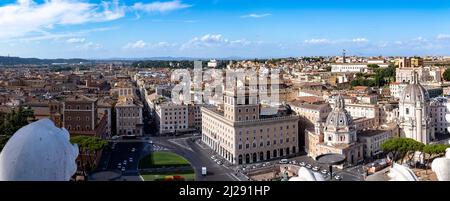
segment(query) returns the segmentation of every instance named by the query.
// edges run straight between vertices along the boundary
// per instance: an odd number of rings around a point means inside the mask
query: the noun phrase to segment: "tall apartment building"
[[[236,91],[232,90],[225,91],[223,107],[202,107],[202,141],[227,160],[233,164],[246,164],[293,155],[299,152],[298,143],[298,117],[294,115],[283,114],[279,113],[272,115],[263,115],[259,99],[256,93],[249,92],[243,97],[236,95]]]
[[[63,126],[68,130],[71,135],[87,135],[105,138],[107,133],[106,131],[107,123],[107,119],[106,115],[99,117],[97,115],[97,99],[91,98],[81,95],[77,95],[75,96],[66,98],[63,103]]]
[[[189,125],[188,121],[189,119],[188,106],[186,105],[177,104],[170,102],[163,102],[155,105],[155,120],[160,134],[164,134],[181,132],[185,132],[189,129]]]
[[[116,131],[118,135],[132,135],[143,136],[143,117],[142,113],[143,105],[138,101],[131,97],[121,96],[115,107],[116,115]]]

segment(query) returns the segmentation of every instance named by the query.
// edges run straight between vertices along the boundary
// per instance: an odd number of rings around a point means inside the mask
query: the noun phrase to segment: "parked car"
[[[314,166],[312,169],[312,170],[317,172],[318,171],[321,169],[317,166]]]
[[[310,164],[306,164],[305,166],[306,168],[311,169],[312,167],[312,165]]]
[[[133,158],[129,158],[129,162],[133,162]]]
[[[328,170],[324,169],[320,171],[322,172],[321,173],[325,175],[328,175]]]
[[[306,164],[305,162],[300,162],[299,165],[303,167],[307,165]]]
[[[342,180],[342,176],[338,175],[336,175],[333,177],[337,180]]]
[[[288,162],[288,160],[286,159],[282,159],[278,162],[281,164],[287,164]]]
[[[121,171],[125,171],[126,170],[124,166],[123,168],[122,166]]]

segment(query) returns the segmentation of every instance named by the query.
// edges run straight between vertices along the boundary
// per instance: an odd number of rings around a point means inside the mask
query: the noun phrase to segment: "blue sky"
[[[0,55],[48,58],[106,58],[121,57],[134,58],[163,56],[217,58],[238,56],[243,57],[275,57],[325,55],[337,55],[345,48],[350,55],[370,56],[376,55],[450,55],[450,0],[377,0],[296,0],[162,0],[158,1],[148,0],[23,0],[2,0],[0,4]]]

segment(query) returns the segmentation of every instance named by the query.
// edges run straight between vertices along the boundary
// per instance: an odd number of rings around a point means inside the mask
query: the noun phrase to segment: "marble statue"
[[[291,181],[323,181],[325,180],[321,174],[316,172],[313,172],[308,169],[304,167],[301,167],[298,172],[298,176],[296,177],[292,177],[288,180]]]
[[[396,163],[395,162],[391,168],[390,167],[390,171],[387,175],[391,178],[390,181],[418,181],[418,179],[417,177],[411,169],[403,165],[401,165]]]
[[[431,165],[432,170],[436,173],[437,179],[440,181],[450,181],[450,148],[447,148],[446,151],[445,157],[438,158],[434,159]]]
[[[56,127],[52,121],[48,119],[43,119],[30,124],[18,130],[9,140],[0,154],[0,181],[69,181],[71,177],[75,174],[77,168],[76,161],[79,151],[77,145],[70,144],[70,136],[66,129]]]

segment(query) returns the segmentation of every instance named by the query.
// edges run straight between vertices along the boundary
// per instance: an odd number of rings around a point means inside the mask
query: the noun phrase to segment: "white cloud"
[[[66,41],[68,43],[81,43],[85,42],[85,38],[71,38]]]
[[[220,34],[206,34],[206,35],[199,37],[195,37],[182,45],[181,49],[197,48],[218,47],[238,47],[247,46],[252,44],[252,42],[245,39],[234,40],[230,40],[226,38],[225,38]]]
[[[270,13],[258,14],[253,13],[251,14],[241,16],[241,18],[261,18],[269,16],[271,16],[271,15]]]
[[[369,40],[365,38],[355,38],[351,40],[353,41],[351,42],[360,43],[369,42]]]
[[[449,40],[450,38],[450,34],[438,34],[436,38],[439,40]]]
[[[163,49],[177,47],[178,45],[177,43],[173,43],[165,42],[164,41],[151,44],[152,43],[146,43],[146,42],[142,40],[138,40],[138,41],[127,43],[124,47],[123,45],[123,49],[147,49],[145,50],[154,49]]]
[[[149,13],[158,12],[163,13],[172,11],[191,7],[192,5],[187,4],[183,3],[179,0],[176,0],[172,1],[162,2],[158,1],[146,4],[140,2],[136,3],[132,6],[132,9],[140,11],[151,12]]]
[[[309,44],[315,45],[318,44],[330,44],[333,42],[329,40],[324,38],[319,38],[321,39],[313,39],[305,40],[304,43]]]
[[[98,43],[91,42],[87,42],[82,44],[78,46],[77,47],[77,48],[85,50],[97,50],[103,47]]]
[[[147,43],[146,43],[142,40],[138,40],[138,41],[126,44],[124,47],[124,49],[140,49],[145,48],[147,47]]]
[[[37,3],[32,0],[18,0],[16,3],[10,4],[0,7],[0,27],[2,27],[2,31],[0,31],[0,39],[21,37],[31,33],[54,28],[55,25],[68,25],[81,24],[95,22],[101,22],[115,20],[125,16],[125,6],[119,4],[119,0],[113,0],[109,2],[103,2],[99,4],[88,3],[83,0],[48,0],[41,3]]]

